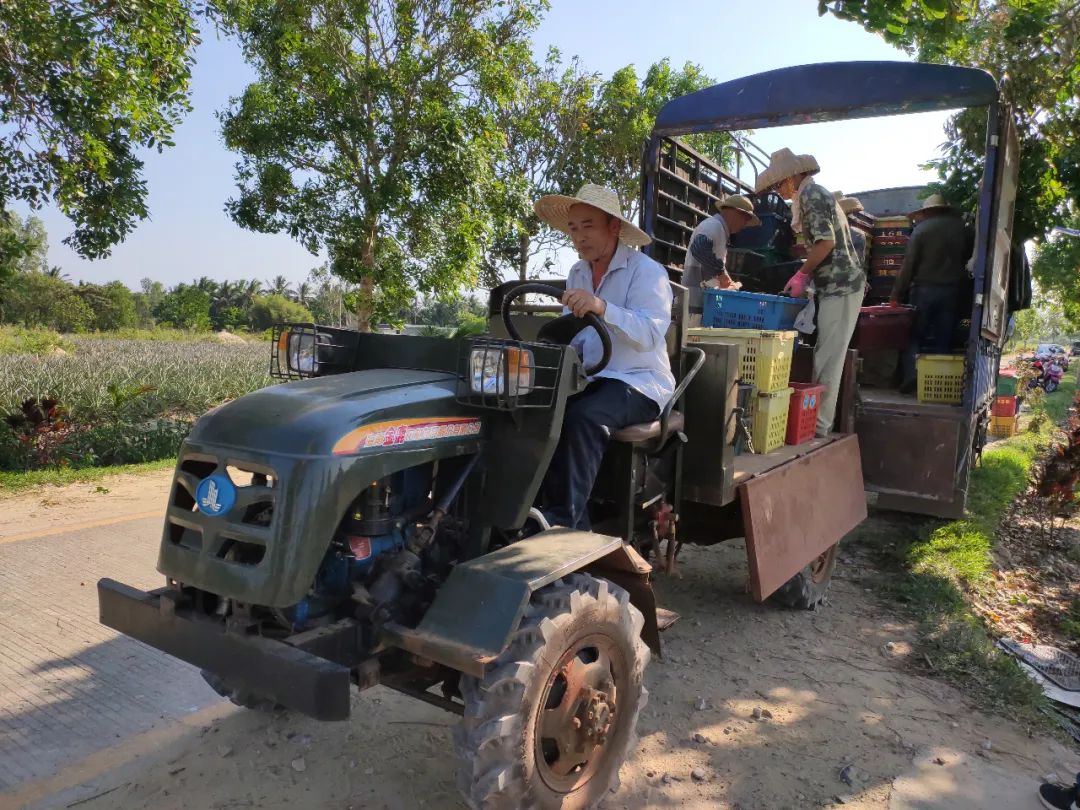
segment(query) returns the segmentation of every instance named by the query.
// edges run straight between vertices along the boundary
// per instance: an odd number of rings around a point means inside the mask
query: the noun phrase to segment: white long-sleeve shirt
[[[667,351],[666,334],[671,321],[673,297],[666,269],[648,256],[620,244],[597,289],[593,288],[591,267],[585,259],[574,264],[568,276],[566,289],[584,289],[606,301],[605,321],[611,333],[612,355],[608,366],[595,376],[620,380],[657,403],[662,410],[672,396],[675,386]],[[594,329],[586,328],[571,341],[588,368],[602,358],[602,344]]]

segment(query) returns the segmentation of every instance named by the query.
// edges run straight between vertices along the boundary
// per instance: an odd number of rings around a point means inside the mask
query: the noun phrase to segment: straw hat
[[[772,188],[782,181],[799,174],[817,174],[820,170],[819,164],[813,156],[808,154],[796,155],[788,148],[783,148],[771,154],[769,166],[756,178],[755,191],[760,193]]]
[[[557,230],[567,233],[569,213],[572,206],[582,204],[592,206],[622,221],[619,239],[627,245],[638,247],[648,245],[652,240],[647,234],[623,216],[617,193],[612,189],[593,184],[584,184],[574,197],[562,195],[548,195],[541,198],[534,204],[534,211],[541,220]]]
[[[944,198],[941,194],[931,194],[925,201],[921,207],[908,213],[909,217],[922,212],[939,209],[948,209],[952,207]]]
[[[748,198],[742,195],[729,195],[716,203],[717,210],[721,211],[726,208],[737,210],[749,215],[750,219],[747,227],[756,227],[761,225],[761,220],[757,217],[752,204]]]
[[[845,216],[849,216],[854,213],[863,211],[864,208],[858,198],[844,196],[842,192],[836,191],[833,195]]]

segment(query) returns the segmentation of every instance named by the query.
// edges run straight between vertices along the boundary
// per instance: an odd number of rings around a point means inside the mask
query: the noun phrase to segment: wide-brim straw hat
[[[750,219],[747,227],[756,227],[761,225],[761,221],[756,214],[754,210],[753,205],[749,199],[742,195],[729,195],[721,200],[717,201],[716,206],[717,210],[721,211],[726,208],[736,210],[749,215]]]
[[[941,209],[951,209],[952,207],[944,198],[941,194],[931,194],[924,202],[922,206],[908,213],[909,217],[922,212]]]
[[[755,185],[755,192],[761,193],[770,189],[788,178],[801,174],[817,174],[820,170],[817,160],[810,154],[797,155],[787,148],[783,148],[771,154],[769,166],[758,176]]]
[[[848,197],[838,190],[833,194],[845,216],[849,216],[854,213],[864,211],[864,207],[859,199],[855,197]]]
[[[628,245],[638,247],[648,245],[652,240],[646,233],[635,225],[623,215],[618,195],[613,189],[594,184],[584,184],[574,197],[563,195],[547,195],[534,202],[534,210],[539,218],[553,228],[568,234],[568,222],[570,209],[575,205],[583,204],[594,207],[620,220],[622,224],[618,239]]]

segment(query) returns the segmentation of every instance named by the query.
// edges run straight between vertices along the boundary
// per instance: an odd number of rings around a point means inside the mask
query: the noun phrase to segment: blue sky
[[[235,45],[210,35],[200,48],[193,79],[193,111],[176,133],[176,148],[145,156],[151,216],[107,259],[85,262],[60,242],[70,231],[69,222],[56,210],[47,208],[39,212],[50,234],[50,263],[60,265],[73,279],[99,283],[117,278],[136,289],[141,278],[150,277],[170,285],[205,275],[219,280],[282,275],[297,283],[321,261],[285,236],[250,233],[233,224],[222,210],[233,191],[233,156],[221,144],[215,113],[252,78]],[[719,81],[789,65],[838,60],[906,59],[905,55],[853,24],[817,16],[815,0],[773,0],[767,3],[691,0],[662,4],[637,0],[552,0],[552,7],[533,39],[539,56],[555,45],[567,56],[580,55],[586,67],[606,75],[631,62],[643,73],[651,63],[667,57],[676,65],[695,61]],[[822,166],[821,182],[833,189],[856,190],[912,184],[928,178],[917,166],[937,153],[946,114],[929,114],[759,131],[753,139],[768,151],[787,145],[799,152],[814,152]]]

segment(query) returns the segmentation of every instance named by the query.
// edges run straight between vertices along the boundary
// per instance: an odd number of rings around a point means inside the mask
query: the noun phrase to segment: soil
[[[912,651],[915,630],[889,604],[878,601],[882,576],[858,550],[843,549],[828,603],[816,612],[795,612],[754,603],[746,592],[746,559],[741,541],[710,548],[687,547],[680,560],[680,576],[657,576],[658,602],[683,616],[664,636],[665,654],[646,670],[651,698],[641,717],[639,744],[622,771],[622,787],[604,803],[610,808],[824,808],[1035,808],[1034,790],[1042,777],[1053,772],[1067,778],[1080,769],[1076,750],[976,710],[970,698],[924,673],[925,665]],[[354,696],[352,721],[326,725],[292,714],[261,714],[219,704],[163,732],[117,744],[92,762],[70,770],[78,776],[37,791],[31,807],[128,808],[459,808],[450,735],[454,716],[379,687]],[[153,475],[133,482],[110,480],[106,497],[89,486],[51,494],[34,519],[41,528],[85,521],[93,508],[107,502],[110,513],[162,507],[168,475]],[[11,499],[0,502],[0,527],[15,513]]]

